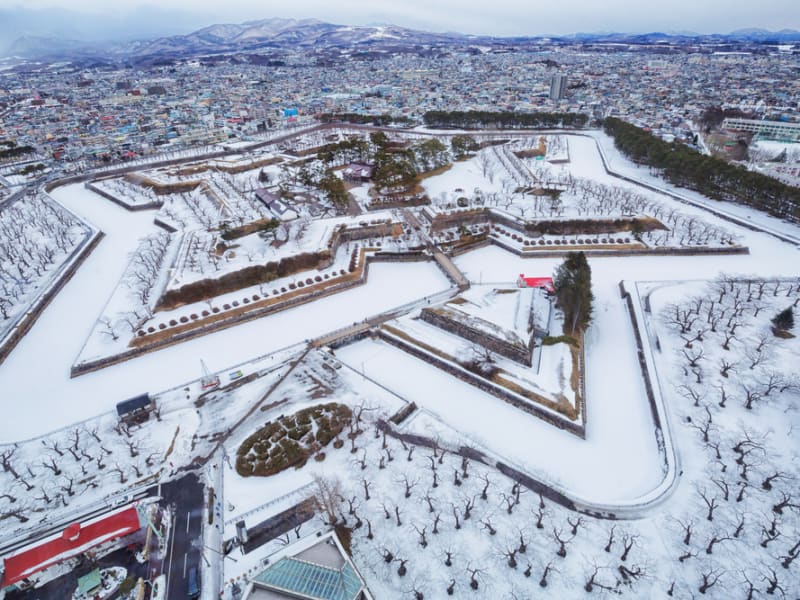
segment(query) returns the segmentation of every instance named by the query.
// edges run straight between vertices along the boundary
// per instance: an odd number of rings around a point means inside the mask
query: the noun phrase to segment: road
[[[188,474],[184,478],[161,485],[162,504],[173,508],[173,520],[163,565],[163,571],[167,577],[167,598],[172,599],[185,598],[187,593],[188,573],[193,567],[200,571],[202,540],[204,494],[204,487],[195,474]],[[200,579],[201,588],[204,582]]]

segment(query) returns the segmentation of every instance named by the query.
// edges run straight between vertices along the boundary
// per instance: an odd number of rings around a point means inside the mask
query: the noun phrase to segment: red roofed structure
[[[134,505],[122,510],[84,524],[76,523],[69,525],[57,536],[53,537],[42,543],[27,548],[15,554],[4,558],[4,569],[2,587],[6,587],[23,580],[48,567],[85,552],[103,543],[114,540],[137,531],[141,528],[138,512]]]
[[[552,277],[527,277],[523,274],[520,274],[517,283],[518,287],[522,287],[539,288],[543,289],[549,293],[555,293]]]

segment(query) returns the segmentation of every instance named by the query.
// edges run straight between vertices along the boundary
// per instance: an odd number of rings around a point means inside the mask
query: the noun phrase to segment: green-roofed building
[[[88,597],[95,590],[101,586],[101,575],[99,569],[96,569],[86,575],[79,578],[77,582],[78,586],[78,592]]]
[[[245,600],[284,600],[289,599],[312,600],[373,600],[363,580],[343,550],[335,534],[331,532],[311,545],[293,555],[285,554],[276,560],[273,564],[251,579],[251,584],[245,596]]]

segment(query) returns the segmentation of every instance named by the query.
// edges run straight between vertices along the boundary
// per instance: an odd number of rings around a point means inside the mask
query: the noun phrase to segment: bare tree
[[[567,556],[567,552],[566,548],[568,544],[572,541],[572,538],[562,538],[562,531],[554,527],[553,528],[553,534],[554,540],[559,544],[559,548],[556,553],[558,557],[564,558]]]
[[[794,503],[791,496],[783,492],[781,492],[782,499],[772,507],[772,511],[778,514],[783,514],[783,510],[788,507],[789,508],[797,510],[800,509],[800,504]]]
[[[717,499],[714,495],[710,500],[706,490],[697,488],[697,490],[704,503],[707,505],[708,511],[706,517],[707,521],[713,521],[713,514],[714,510],[718,507]]]
[[[633,547],[637,544],[637,540],[639,539],[639,535],[628,534],[623,534],[622,542],[624,550],[620,558],[624,563],[627,560],[629,553]]]
[[[337,522],[337,517],[342,499],[342,486],[340,480],[335,477],[325,477],[315,473],[312,477],[315,489],[314,501],[318,509],[324,512],[327,521],[330,526]]]
[[[544,588],[548,586],[548,577],[550,573],[554,571],[557,572],[557,571],[550,561],[544,568],[539,583],[540,587]]]
[[[716,584],[723,573],[724,572],[716,569],[712,569],[712,570],[701,573],[702,581],[698,589],[701,594],[705,594],[708,590]]]

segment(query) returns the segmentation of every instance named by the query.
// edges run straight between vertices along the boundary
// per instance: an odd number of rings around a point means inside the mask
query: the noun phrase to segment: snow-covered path
[[[124,270],[128,255],[136,246],[139,238],[155,230],[151,212],[130,213],[76,185],[54,190],[53,196],[104,232],[107,236],[44,312],[37,323],[0,368],[1,402],[8,417],[0,425],[0,441],[14,441],[29,438],[112,409],[118,401],[145,391],[156,392],[199,378],[201,357],[212,370],[220,370],[272,351],[322,334],[449,287],[447,279],[433,263],[371,264],[368,283],[337,295],[139,357],[130,361],[73,379],[69,378],[70,369],[89,331]]]

